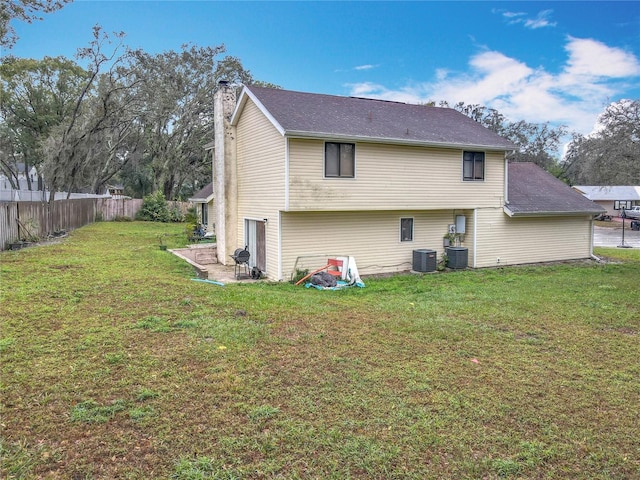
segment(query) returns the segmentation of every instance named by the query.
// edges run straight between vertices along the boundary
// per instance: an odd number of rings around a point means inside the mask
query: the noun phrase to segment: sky
[[[441,102],[478,104],[498,110],[510,120],[568,126],[569,130],[585,135],[593,131],[598,116],[609,103],[623,99],[640,99],[640,1],[511,2],[507,1],[378,1],[374,2],[286,1],[115,1],[77,0],[31,24],[16,21],[12,24],[20,38],[11,51],[5,49],[1,54],[40,59],[46,56],[74,57],[77,49],[91,42],[93,25],[99,24],[107,32],[125,32],[125,44],[153,53],[180,49],[183,44],[202,46],[226,45],[226,55],[238,57],[255,79],[273,83],[285,89],[318,93],[377,98],[412,103]]]

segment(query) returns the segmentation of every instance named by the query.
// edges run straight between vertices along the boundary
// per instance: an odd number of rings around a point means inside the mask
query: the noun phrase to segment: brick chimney
[[[236,98],[235,89],[226,81],[220,81],[214,97],[214,114],[215,148],[213,162],[214,199],[216,212],[216,226],[215,224],[218,262],[226,265],[234,261],[228,256],[233,254],[235,249],[243,247],[237,241],[237,176],[236,153],[236,135],[235,128],[229,123],[236,106]]]

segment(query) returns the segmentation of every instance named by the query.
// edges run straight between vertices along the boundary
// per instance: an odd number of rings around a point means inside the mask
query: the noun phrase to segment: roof
[[[599,201],[603,201],[640,200],[640,186],[576,186],[578,185],[572,187],[590,200]]]
[[[511,216],[547,216],[585,214],[596,215],[605,212],[605,209],[590,200],[541,168],[536,164],[528,162],[513,162],[508,164],[508,202],[505,206],[505,212]]]
[[[213,182],[207,185],[193,195],[189,200],[190,201],[200,203],[207,203],[213,199]]]
[[[462,147],[504,151],[515,150],[514,144],[461,113],[452,109],[371,99],[299,92],[255,86],[245,86],[231,120],[236,125],[248,99],[252,100],[283,136],[328,139],[453,147]]]

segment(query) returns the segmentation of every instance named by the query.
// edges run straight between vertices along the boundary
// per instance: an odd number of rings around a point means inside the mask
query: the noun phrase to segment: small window
[[[400,218],[400,238],[401,242],[413,241],[413,218]]]
[[[484,180],[484,170],[485,156],[484,152],[473,152],[465,151],[463,154],[463,180],[468,181],[473,181]]]
[[[355,144],[347,143],[339,143],[327,142],[325,145],[325,177],[338,178],[354,178],[355,174]]]
[[[202,210],[201,215],[202,221],[202,225],[206,226],[207,224],[208,226],[208,204],[206,203],[202,203],[201,206]]]

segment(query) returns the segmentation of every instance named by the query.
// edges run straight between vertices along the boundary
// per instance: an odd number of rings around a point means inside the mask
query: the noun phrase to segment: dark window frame
[[[485,152],[473,151],[463,151],[463,181],[485,181]]]
[[[400,242],[414,242],[414,227],[415,223],[413,217],[400,217]],[[407,231],[407,227],[405,224],[406,221],[410,222],[408,232]]]
[[[355,143],[335,142],[325,142],[324,161],[324,178],[355,178],[355,153],[356,147]],[[337,146],[337,158],[328,159],[328,150],[334,146]],[[343,155],[348,155],[347,148],[351,147],[351,155],[347,158],[343,157]],[[337,165],[332,165],[333,168],[328,168],[328,164],[331,159]],[[350,165],[342,163],[345,161],[351,164]]]

